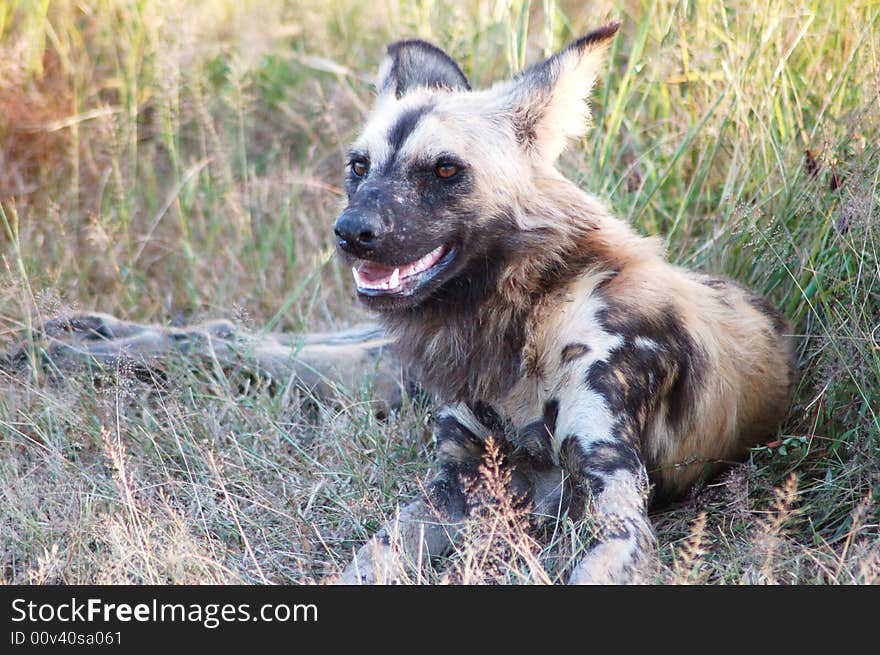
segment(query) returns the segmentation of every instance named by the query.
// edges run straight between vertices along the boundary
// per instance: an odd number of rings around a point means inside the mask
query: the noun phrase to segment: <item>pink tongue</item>
[[[384,266],[380,264],[372,262],[362,262],[358,268],[358,275],[369,282],[383,282],[389,280],[395,269],[395,267]]]

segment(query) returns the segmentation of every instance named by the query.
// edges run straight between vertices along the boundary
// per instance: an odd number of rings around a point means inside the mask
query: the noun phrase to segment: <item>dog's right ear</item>
[[[376,85],[380,96],[392,94],[398,99],[414,89],[423,88],[456,91],[470,90],[470,86],[466,77],[454,60],[439,48],[422,40],[403,40],[388,45],[387,55],[380,68]]]

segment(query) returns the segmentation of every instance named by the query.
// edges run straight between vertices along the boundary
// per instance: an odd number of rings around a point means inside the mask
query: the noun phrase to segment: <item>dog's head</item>
[[[382,311],[413,308],[436,296],[439,289],[456,281],[465,284],[490,267],[498,253],[510,251],[501,245],[529,226],[521,208],[528,205],[537,178],[557,175],[553,165],[568,140],[584,135],[589,123],[588,97],[618,23],[612,23],[573,42],[548,59],[486,90],[473,91],[459,66],[441,50],[420,40],[393,43],[380,69],[377,84],[378,96],[362,133],[350,148],[346,182],[348,205],[334,223],[340,252],[352,266],[359,297],[373,308]]]

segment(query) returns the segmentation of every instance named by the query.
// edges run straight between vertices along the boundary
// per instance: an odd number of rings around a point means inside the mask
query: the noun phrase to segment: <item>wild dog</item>
[[[401,562],[448,551],[468,510],[461,479],[476,472],[487,436],[505,440],[529,501],[537,513],[564,504],[573,515],[589,514],[598,527],[598,539],[570,576],[573,583],[630,582],[641,580],[656,541],[646,513],[650,484],[658,495],[678,495],[723,463],[741,459],[749,447],[773,433],[785,413],[792,388],[793,360],[786,319],[764,299],[728,280],[688,271],[665,262],[658,241],[638,235],[594,197],[563,177],[554,164],[567,143],[585,134],[589,120],[588,97],[618,24],[614,22],[575,41],[551,57],[486,90],[472,90],[460,67],[438,47],[417,40],[392,43],[378,75],[378,96],[360,137],[352,144],[346,182],[348,204],[334,223],[340,253],[352,266],[359,299],[378,312],[404,363],[441,402],[435,435],[439,472],[424,497],[409,505],[361,550],[341,578],[344,583],[394,582],[401,577]]]
[[[488,89],[473,91],[459,66],[441,50],[420,40],[393,43],[379,72],[377,100],[347,163],[348,205],[334,223],[341,254],[353,266],[358,298],[378,312],[382,324],[335,334],[297,335],[246,333],[225,320],[184,328],[137,325],[100,313],[47,322],[42,333],[45,362],[60,372],[79,362],[113,367],[121,361],[156,369],[175,353],[258,374],[287,387],[293,381],[320,397],[332,397],[340,385],[352,390],[369,377],[381,412],[394,407],[417,384],[437,397],[435,436],[438,471],[428,488],[362,547],[338,583],[381,583],[402,581],[408,564],[449,552],[469,510],[463,481],[475,474],[489,436],[505,445],[520,495],[537,517],[554,517],[562,510],[592,521],[598,537],[569,577],[574,583],[639,582],[650,564],[655,538],[647,516],[649,488],[655,496],[677,496],[775,431],[789,402],[795,371],[787,321],[767,300],[724,278],[685,270],[665,262],[658,240],[642,237],[610,214],[601,201],[563,177],[554,164],[567,143],[584,135],[589,123],[588,97],[618,24],[610,24],[578,39],[553,56]],[[0,360],[0,367],[18,368],[31,357],[32,347]]]

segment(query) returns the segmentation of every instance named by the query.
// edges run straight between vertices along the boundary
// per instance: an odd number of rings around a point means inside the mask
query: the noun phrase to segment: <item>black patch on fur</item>
[[[480,401],[478,401],[471,406],[471,410],[477,419],[488,431],[491,435],[497,439],[504,438],[508,430],[508,424],[490,404]]]
[[[414,130],[423,116],[431,111],[433,104],[426,104],[424,105],[412,108],[404,112],[399,116],[397,121],[392,127],[389,132],[388,140],[392,154],[385,166],[386,171],[390,169],[396,159],[397,152],[402,146]]]
[[[594,496],[600,494],[604,489],[606,479],[619,471],[628,471],[637,477],[644,467],[638,446],[618,441],[599,441],[584,447],[576,436],[569,436],[563,441],[560,451],[561,464],[568,474],[581,483],[586,483]]]
[[[403,40],[389,45],[387,51],[393,62],[389,74],[382,91],[393,89],[398,99],[411,90],[419,87],[465,91],[471,88],[466,77],[456,62],[440,48],[421,40]]]
[[[556,399],[552,399],[545,402],[544,407],[544,422],[551,434],[555,433],[559,409],[559,401]]]
[[[612,413],[621,415],[630,425],[616,425],[621,438],[633,435],[640,439],[648,419],[656,410],[661,400],[667,402],[667,419],[674,430],[679,431],[686,425],[705,375],[706,355],[697,345],[672,307],[668,307],[657,316],[651,317],[618,302],[610,301],[608,305],[597,313],[598,322],[605,331],[623,336],[623,345],[611,353],[607,361],[597,363],[590,367],[586,380],[590,387],[605,398]],[[653,341],[655,347],[637,345],[638,337]]]
[[[555,398],[545,403],[543,415],[541,419],[529,423],[518,431],[515,441],[518,454],[526,454],[538,469],[545,469],[553,465],[553,449],[552,440],[556,427],[559,403]]]
[[[457,467],[453,465],[446,465],[443,469],[440,476],[430,484],[426,494],[426,503],[444,518],[454,518],[464,516],[467,511],[467,503]]]
[[[592,471],[597,471],[607,475],[623,470],[638,474],[643,465],[639,453],[636,448],[629,444],[619,441],[601,441],[590,445],[586,450],[587,464]]]
[[[445,464],[455,464],[457,470],[475,471],[482,455],[484,443],[482,439],[466,427],[453,415],[441,415],[438,420],[435,429],[435,437],[439,461]]]
[[[561,363],[565,364],[569,363],[590,353],[591,349],[589,345],[582,343],[571,343],[564,347],[561,353]]]
[[[482,440],[462,423],[458,419],[454,414],[444,414],[437,419],[436,438],[438,443],[450,439],[478,445],[482,443]]]
[[[628,413],[637,409],[632,401],[641,401],[641,398],[636,398],[631,394],[627,394],[615,374],[620,358],[615,355],[624,349],[620,348],[612,354],[608,361],[597,361],[588,370],[585,381],[591,389],[601,395],[605,400],[612,414]]]

